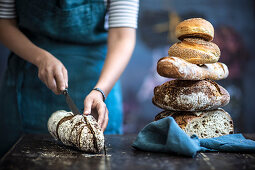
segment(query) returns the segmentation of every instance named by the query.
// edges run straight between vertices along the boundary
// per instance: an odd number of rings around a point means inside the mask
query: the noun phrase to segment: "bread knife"
[[[66,89],[62,92],[65,97],[66,101],[67,104],[69,108],[73,113],[75,115],[81,115],[80,111],[79,110],[73,101],[69,94],[67,89]]]

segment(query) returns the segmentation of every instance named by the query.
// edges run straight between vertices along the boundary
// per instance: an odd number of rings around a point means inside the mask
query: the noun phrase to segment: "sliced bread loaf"
[[[222,109],[220,108],[218,109],[209,111],[187,112],[168,111],[164,111],[155,116],[155,121],[162,119],[169,116],[172,116],[180,127],[183,130],[190,136],[194,134],[195,134],[200,138],[212,138],[234,133],[233,122],[231,116],[226,112]]]
[[[63,110],[61,110],[52,114],[48,121],[48,129],[51,135],[55,138],[63,142],[63,144],[70,146],[74,146],[83,151],[94,153],[98,153],[102,151],[104,147],[104,137],[103,132],[99,126],[95,118],[91,115],[86,116],[82,115],[75,115],[71,112],[67,112]]]

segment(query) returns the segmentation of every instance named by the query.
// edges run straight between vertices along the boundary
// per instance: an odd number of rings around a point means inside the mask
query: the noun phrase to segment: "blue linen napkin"
[[[182,155],[193,157],[200,151],[214,151],[235,152],[255,152],[255,141],[250,140],[244,138],[242,134],[232,134],[214,138],[203,139],[199,139],[195,134],[190,137],[180,128],[172,117],[167,117],[150,123],[141,130],[138,135],[132,146],[137,149],[148,151],[157,152],[176,153]]]

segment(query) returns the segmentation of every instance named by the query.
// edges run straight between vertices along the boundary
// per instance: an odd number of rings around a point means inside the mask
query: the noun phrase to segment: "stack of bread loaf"
[[[212,80],[220,80],[226,78],[228,75],[228,69],[225,64],[218,62],[220,55],[220,50],[217,45],[212,42],[214,35],[214,29],[211,23],[201,18],[192,18],[179,23],[176,28],[176,36],[181,41],[176,43],[169,48],[168,57],[164,57],[159,60],[157,64],[157,71],[159,75],[169,78],[173,78],[176,80],[169,81],[159,86],[155,87],[154,92],[153,103],[164,110],[155,117],[155,121],[171,115],[180,127],[189,135],[195,134],[200,138],[211,138],[233,133],[233,122],[229,114],[220,108],[228,104],[230,99],[229,93],[224,88]]]

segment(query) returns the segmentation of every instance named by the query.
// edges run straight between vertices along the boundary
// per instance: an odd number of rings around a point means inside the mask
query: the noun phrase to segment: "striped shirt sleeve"
[[[0,18],[5,18],[7,19],[16,18],[15,2],[15,0],[0,0]]]
[[[109,28],[118,27],[128,27],[137,28],[137,23],[139,4],[139,0],[104,0],[106,5],[108,6],[108,18],[107,23]],[[15,1],[16,0],[0,0],[0,18],[5,18],[7,19],[16,18]]]
[[[139,4],[139,0],[109,0],[109,12],[108,10],[109,18],[108,20],[109,28],[118,27],[128,27],[137,28],[137,23]]]

